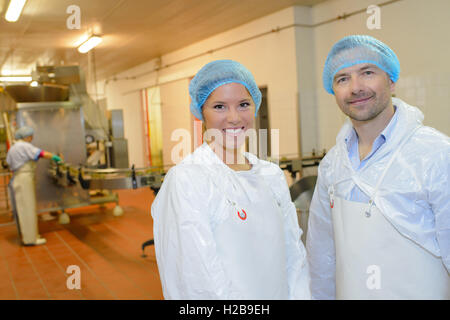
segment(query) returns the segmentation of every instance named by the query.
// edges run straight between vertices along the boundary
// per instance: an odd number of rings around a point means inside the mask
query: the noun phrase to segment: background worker
[[[8,151],[6,160],[13,174],[9,187],[12,198],[13,205],[17,214],[17,223],[23,245],[38,245],[46,243],[46,239],[39,236],[36,204],[35,181],[35,177],[36,161],[41,158],[50,159],[56,162],[61,162],[62,160],[59,156],[43,150],[36,147],[31,144],[33,137],[34,131],[31,127],[23,126],[15,132],[15,137],[16,141],[12,147]]]

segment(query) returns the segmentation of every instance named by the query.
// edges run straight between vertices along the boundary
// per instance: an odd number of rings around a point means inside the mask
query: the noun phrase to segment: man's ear
[[[395,87],[396,83],[394,82],[390,79],[389,78],[390,84],[390,88],[391,94],[394,94],[395,92]]]

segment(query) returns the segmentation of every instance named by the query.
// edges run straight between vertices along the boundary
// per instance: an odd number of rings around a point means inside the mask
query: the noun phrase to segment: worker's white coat
[[[38,161],[41,150],[30,143],[23,140],[17,140],[10,149],[7,154],[6,160],[11,170],[12,171],[16,171],[26,163],[31,160]]]
[[[329,152],[319,165],[319,174],[310,210],[307,240],[308,257],[311,274],[311,291],[314,299],[332,299],[336,297],[336,270],[335,233],[333,223],[343,223],[343,219],[333,220],[330,198],[331,194],[347,201],[355,184],[365,193],[371,197],[374,193],[376,185],[394,153],[404,139],[409,139],[400,149],[373,198],[374,206],[395,229],[405,238],[413,242],[439,259],[449,272],[450,268],[450,139],[436,130],[422,125],[423,115],[417,108],[408,105],[400,99],[392,98],[393,104],[397,107],[398,121],[390,139],[373,156],[362,170],[355,172],[351,165],[348,155],[348,151],[344,140],[352,128],[350,120],[346,122],[337,137],[337,144]],[[359,251],[352,254],[371,257],[371,250],[365,250],[359,246]],[[399,264],[405,262],[397,260],[400,256],[389,256]],[[379,232],[377,240],[383,241],[383,232]],[[417,126],[420,126],[412,136],[408,137]],[[361,233],[361,242],[364,242],[364,233]],[[345,237],[345,231],[339,237]]]
[[[161,189],[152,205],[152,214],[154,221],[154,234],[156,255],[165,299],[310,299],[309,278],[306,251],[300,239],[301,233],[298,223],[295,207],[291,201],[289,191],[284,174],[278,166],[258,159],[250,154],[246,154],[253,168],[248,171],[233,171],[220,160],[206,143],[168,172]]]
[[[39,237],[38,230],[38,224],[36,206],[35,183],[35,179],[36,161],[38,160],[41,150],[30,143],[22,140],[17,140],[8,152],[6,160],[10,168],[14,173],[10,185],[10,191],[13,193],[11,197],[14,202],[13,204],[18,216],[18,223],[20,230],[23,244],[34,244]]]

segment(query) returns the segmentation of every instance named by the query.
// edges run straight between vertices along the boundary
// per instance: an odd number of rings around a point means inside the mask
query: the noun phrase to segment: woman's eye
[[[219,110],[222,110],[226,107],[223,105],[216,105],[212,108]]]
[[[250,106],[250,103],[246,102],[244,102],[240,104],[241,109],[242,108],[245,108]]]

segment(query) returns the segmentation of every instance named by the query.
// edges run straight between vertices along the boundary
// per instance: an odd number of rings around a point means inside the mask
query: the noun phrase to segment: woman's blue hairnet
[[[387,73],[392,81],[395,82],[398,80],[400,71],[400,64],[396,55],[387,45],[376,39],[370,36],[364,35],[352,35],[343,38],[334,45],[327,57],[323,71],[323,85],[327,93],[334,94],[333,87],[333,80],[336,73],[342,69],[358,64],[365,63],[370,63],[375,65]]]
[[[229,60],[216,60],[205,65],[195,76],[190,83],[189,88],[189,92],[191,99],[190,109],[195,117],[203,121],[202,110],[202,106],[213,91],[220,86],[229,83],[239,83],[245,86],[250,94],[255,105],[255,117],[261,104],[262,95],[251,73],[241,64],[235,61]]]
[[[16,140],[23,139],[34,134],[34,129],[28,126],[24,126],[20,128],[15,132],[15,138]]]

